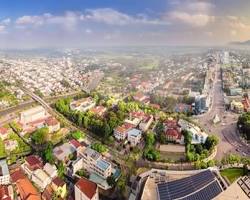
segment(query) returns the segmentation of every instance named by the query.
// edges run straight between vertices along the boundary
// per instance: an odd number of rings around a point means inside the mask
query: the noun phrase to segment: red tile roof
[[[30,200],[41,200],[40,196],[37,190],[27,178],[22,179],[18,180],[17,179],[16,186],[17,184],[17,188],[20,194],[21,199]]]
[[[47,186],[42,195],[42,198],[45,200],[51,200],[53,196],[53,191],[51,187],[52,186]]]
[[[92,199],[95,194],[96,194],[97,190],[97,184],[93,182],[88,180],[89,179],[81,178],[81,180],[80,178],[76,184],[76,187],[80,188],[78,189],[80,190],[90,199]]]
[[[68,142],[76,148],[76,149],[81,146],[82,146],[80,142],[74,139],[73,139]]]
[[[2,186],[1,184],[0,189],[0,199],[3,200],[11,200],[11,196],[10,198],[8,188],[7,186]]]
[[[11,178],[13,182],[16,182],[17,180],[25,178],[25,176],[23,172],[19,169],[17,170],[11,174]]]
[[[13,173],[11,174],[11,178],[13,182],[15,182],[20,195],[21,199],[30,200],[41,200],[40,196],[37,190],[36,189],[29,180],[24,174],[21,170],[20,168]]]
[[[41,159],[39,159],[41,158],[35,155],[31,155],[27,157],[26,156],[25,160],[30,167],[34,169],[32,170],[38,169],[36,168],[41,168],[43,167],[43,163]]]
[[[177,120],[166,120],[164,123],[165,126],[170,129],[173,128],[178,128],[178,124]]]
[[[115,130],[120,133],[122,134],[125,133],[130,130],[130,129],[136,127],[132,124],[128,123],[124,123],[122,126],[118,126]]]
[[[46,119],[45,122],[48,126],[54,126],[58,124],[59,122],[56,118],[52,117],[50,117]]]
[[[175,129],[169,129],[166,131],[166,135],[173,137],[176,139],[181,139],[181,133]]]
[[[7,134],[9,129],[8,129],[4,127],[0,127],[0,134],[3,135]]]
[[[90,109],[90,111],[96,114],[101,115],[106,111],[106,108],[103,106],[97,106],[95,107]]]
[[[52,182],[58,187],[62,187],[65,183],[61,178],[57,177],[52,180]]]

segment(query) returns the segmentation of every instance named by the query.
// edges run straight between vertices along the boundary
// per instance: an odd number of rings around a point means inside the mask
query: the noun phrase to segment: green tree
[[[49,132],[49,131],[48,127],[44,127],[42,128],[41,128],[37,130],[33,133],[31,138],[32,140],[35,144],[39,144],[40,145],[45,143],[46,141],[47,136]]]
[[[66,169],[63,163],[64,162],[59,162],[57,167],[58,175],[60,178],[64,178],[65,170]]]
[[[213,149],[219,142],[218,136],[217,138],[215,135],[210,135],[212,136],[208,136],[204,145],[205,145],[205,148],[209,151],[213,150]]]
[[[107,147],[104,145],[98,142],[94,143],[91,145],[91,148],[95,150],[100,153],[103,153],[107,151]]]
[[[48,143],[47,147],[46,145],[46,150],[45,148],[43,155],[44,153],[44,157],[45,161],[51,163],[51,164],[54,163],[53,150],[53,145],[51,143]]]
[[[182,133],[184,136],[184,141],[186,145],[191,144],[192,139],[192,135],[189,131],[185,130],[183,130]]]
[[[154,145],[155,141],[155,137],[154,133],[150,132],[148,132],[146,136],[146,144],[147,146],[151,146]]]
[[[77,131],[72,132],[72,134],[71,134],[73,138],[77,140],[85,138],[85,134],[81,131],[79,130],[75,130]]]
[[[113,187],[116,183],[116,182],[113,176],[112,175],[108,177],[107,178],[107,182],[109,186]]]

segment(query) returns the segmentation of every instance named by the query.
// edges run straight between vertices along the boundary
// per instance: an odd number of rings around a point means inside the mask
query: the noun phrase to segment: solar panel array
[[[200,189],[215,180],[215,176],[214,175],[210,170],[206,170],[193,176],[170,182],[162,183],[157,185],[159,194],[160,200],[171,200],[181,198],[186,196]],[[206,199],[201,199],[204,200]]]
[[[222,190],[220,187],[219,183],[216,181],[214,181],[214,182],[210,184],[206,187],[195,193],[187,197],[180,199],[183,200],[210,200],[214,198],[223,191]]]

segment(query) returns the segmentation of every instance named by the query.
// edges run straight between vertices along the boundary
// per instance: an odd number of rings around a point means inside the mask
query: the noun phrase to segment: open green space
[[[231,183],[232,183],[239,178],[239,177],[244,175],[244,172],[242,168],[227,168],[229,169],[225,169],[220,172],[222,176],[227,178],[230,182]]]

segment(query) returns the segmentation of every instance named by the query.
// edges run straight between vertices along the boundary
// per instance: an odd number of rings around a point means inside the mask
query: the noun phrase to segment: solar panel
[[[198,190],[214,180],[215,176],[214,175],[210,170],[207,170],[192,176],[175,181],[158,184],[158,188],[159,196],[161,200],[171,200],[181,198],[190,194]]]
[[[214,198],[219,194],[222,192],[221,188],[218,183],[219,182],[215,181],[214,182],[210,184],[206,187],[199,191],[187,197],[183,198],[180,199],[182,200],[210,200]]]

